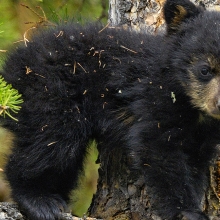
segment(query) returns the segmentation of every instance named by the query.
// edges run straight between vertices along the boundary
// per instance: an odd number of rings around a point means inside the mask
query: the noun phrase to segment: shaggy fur
[[[164,219],[175,219],[180,215],[192,220],[209,219],[202,211],[201,202],[208,183],[208,168],[216,150],[216,145],[220,143],[220,62],[219,58],[220,50],[220,13],[210,12],[195,6],[187,0],[167,0],[164,11],[165,17],[168,27],[168,34],[164,37],[133,33],[118,29],[107,28],[99,33],[102,27],[94,24],[82,27],[76,24],[62,25],[37,34],[24,46],[20,46],[11,52],[4,67],[3,77],[23,95],[24,103],[18,115],[19,123],[8,120],[5,126],[16,134],[17,138],[6,169],[7,176],[12,188],[12,196],[31,220],[54,220],[59,218],[61,206],[65,207],[70,192],[76,185],[78,175],[81,170],[89,139],[93,138],[97,140],[99,150],[111,150],[112,146],[124,149],[134,160],[134,168],[143,171],[151,204],[154,211]]]

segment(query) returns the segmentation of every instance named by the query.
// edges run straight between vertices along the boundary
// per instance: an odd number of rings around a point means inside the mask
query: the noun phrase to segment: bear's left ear
[[[164,6],[164,15],[167,26],[167,30],[168,34],[172,34],[178,31],[178,29],[182,22],[184,22],[187,20],[197,16],[200,13],[206,9],[203,8],[198,6],[198,7],[188,0],[167,0]]]

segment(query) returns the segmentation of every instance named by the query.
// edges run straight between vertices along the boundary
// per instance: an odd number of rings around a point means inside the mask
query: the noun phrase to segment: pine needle
[[[6,115],[13,119],[14,120],[18,121],[16,118],[11,115],[12,112],[16,114],[20,110],[21,106],[20,106],[23,102],[21,96],[16,89],[12,88],[12,85],[6,83],[6,82],[2,76],[0,76],[0,116],[1,116],[5,117]]]

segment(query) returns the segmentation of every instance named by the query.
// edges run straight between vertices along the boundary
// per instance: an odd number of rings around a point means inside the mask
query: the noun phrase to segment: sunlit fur
[[[219,108],[220,94],[220,13],[206,11],[202,8],[195,6],[187,0],[166,0],[164,14],[168,29],[164,36],[134,33],[119,29],[105,28],[96,24],[89,24],[82,27],[76,24],[66,24],[43,31],[35,32],[27,44],[19,46],[10,52],[4,67],[3,76],[23,95],[24,103],[17,117],[19,121],[5,120],[5,127],[13,131],[16,136],[16,140],[6,168],[6,174],[12,189],[12,195],[27,216],[32,220],[53,220],[58,219],[61,207],[65,208],[69,198],[69,192],[76,186],[78,175],[81,171],[87,145],[91,138],[96,138],[100,152],[106,151],[110,153],[113,147],[123,149],[133,161],[132,168],[140,170],[144,175],[147,192],[153,212],[165,219],[177,219],[184,216],[190,220],[204,220],[209,218],[203,211],[204,193],[209,184],[209,166],[216,153],[216,145],[220,143],[220,112]]]

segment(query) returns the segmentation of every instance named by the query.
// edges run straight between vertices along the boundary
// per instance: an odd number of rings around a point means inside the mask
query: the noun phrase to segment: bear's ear
[[[178,31],[179,27],[181,23],[187,21],[187,20],[197,16],[200,13],[205,10],[204,8],[195,6],[193,3],[188,0],[167,0],[164,6],[164,15],[167,26],[167,30],[168,34],[172,34]]]

